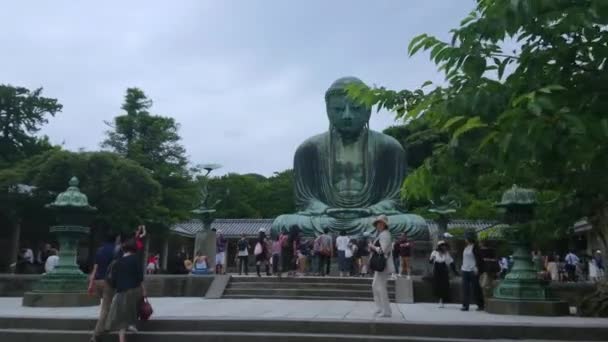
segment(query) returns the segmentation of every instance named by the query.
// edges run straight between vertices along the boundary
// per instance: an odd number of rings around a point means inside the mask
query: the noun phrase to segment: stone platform
[[[99,299],[91,296],[87,292],[77,293],[52,293],[30,292],[26,292],[23,298],[22,305],[29,307],[71,307],[94,306],[99,305]]]
[[[480,312],[461,312],[458,305],[449,305],[442,310],[435,304],[392,304],[393,318],[373,318],[374,303],[345,301],[275,300],[244,299],[240,300],[220,299],[182,298],[154,298],[150,299],[155,311],[151,321],[141,324],[139,333],[128,340],[152,342],[172,340],[176,342],[213,341],[320,341],[463,341],[502,340],[605,341],[608,334],[608,319],[567,316],[563,317],[547,317],[496,315]],[[13,342],[30,341],[42,338],[46,342],[68,342],[85,341],[94,325],[99,309],[95,307],[71,308],[35,308],[21,307],[21,298],[0,298],[0,340]],[[116,336],[110,336],[103,341],[116,341]]]

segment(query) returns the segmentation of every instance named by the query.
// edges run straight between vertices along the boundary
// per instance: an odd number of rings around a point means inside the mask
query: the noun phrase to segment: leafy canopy
[[[47,138],[38,138],[34,134],[38,132],[42,125],[46,124],[49,116],[53,116],[62,109],[62,105],[55,99],[42,97],[42,87],[31,91],[26,88],[0,84],[0,167],[5,163],[13,162],[20,159],[30,156],[42,150],[50,148]]]
[[[601,0],[572,1],[568,0],[523,0],[501,1],[478,0],[476,8],[452,31],[452,41],[446,42],[425,34],[415,37],[409,44],[410,55],[425,51],[446,77],[445,84],[435,86],[426,81],[419,89],[395,91],[379,88],[370,89],[352,86],[349,94],[365,103],[394,111],[397,117],[406,120],[425,120],[433,127],[449,134],[449,142],[435,147],[432,155],[404,182],[404,196],[432,198],[444,193],[454,192],[469,179],[492,183],[489,189],[496,192],[512,183],[540,189],[542,198],[552,203],[542,207],[540,215],[546,228],[567,227],[579,217],[588,216],[594,226],[605,229],[608,219],[608,179],[603,176],[608,168],[608,118],[605,110],[608,106],[608,75],[606,61],[608,54],[608,2]],[[476,184],[478,190],[486,189]]]

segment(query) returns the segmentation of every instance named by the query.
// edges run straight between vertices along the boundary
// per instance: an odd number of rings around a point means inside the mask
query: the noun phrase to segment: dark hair
[[[265,239],[266,239],[266,233],[264,231],[260,231],[258,235],[258,241],[262,244],[263,244]]]
[[[134,253],[137,251],[137,247],[136,242],[133,238],[129,238],[123,245],[122,248],[124,252],[127,252]]]
[[[116,240],[117,235],[118,234],[109,232],[109,233],[106,234],[104,240],[107,243],[114,243]]]
[[[288,240],[290,244],[291,244],[298,239],[298,234],[299,236],[300,229],[298,225],[292,225],[289,230]]]
[[[346,232],[342,230],[343,231],[340,231],[339,235],[341,236],[345,236],[346,234]]]
[[[323,230],[324,234],[328,234],[329,232],[329,228],[325,227]]]
[[[51,248],[48,252],[50,256],[58,255],[57,254],[57,250],[55,248]]]

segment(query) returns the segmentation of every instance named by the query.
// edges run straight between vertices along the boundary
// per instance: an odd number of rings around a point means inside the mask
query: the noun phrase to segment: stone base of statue
[[[532,301],[512,300],[508,300],[492,298],[486,301],[486,312],[495,314],[516,315],[548,316],[566,316],[570,314],[568,302],[558,300]]]
[[[39,282],[34,285],[32,291],[25,293],[22,302],[22,306],[39,307],[63,307],[94,306],[99,305],[99,299],[89,295],[86,291],[88,284],[87,276],[75,267],[63,266],[63,268],[59,269],[52,273],[45,274]]]
[[[32,292],[25,292],[22,302],[22,306],[33,307],[72,307],[95,306],[99,305],[100,303],[99,299],[90,295],[86,292],[76,293],[54,293]]]

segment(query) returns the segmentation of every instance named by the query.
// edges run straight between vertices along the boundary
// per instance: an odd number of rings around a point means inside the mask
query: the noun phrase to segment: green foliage
[[[115,231],[132,231],[134,226],[153,217],[153,211],[160,199],[161,188],[145,169],[136,163],[109,152],[96,152],[78,153],[54,150],[25,160],[10,168],[0,170],[0,192],[7,193],[9,188],[15,184],[29,184],[37,187],[28,199],[29,203],[37,203],[29,206],[24,200],[18,207],[20,216],[28,216],[44,211],[43,205],[52,201],[57,194],[66,190],[68,181],[73,175],[79,178],[81,191],[87,195],[90,203],[99,209],[93,225],[103,229],[111,229]],[[10,208],[2,205],[3,210]]]
[[[62,105],[55,99],[42,97],[42,87],[31,91],[26,88],[0,84],[0,168],[3,164],[7,164],[40,152],[51,147],[46,138],[39,138],[34,136],[43,124],[47,123],[47,116],[53,116],[62,109]]]
[[[124,115],[117,116],[111,125],[112,129],[107,132],[107,137],[101,145],[139,164],[148,170],[153,179],[161,185],[162,190],[160,202],[153,207],[148,224],[160,230],[165,230],[174,222],[187,219],[191,216],[191,211],[196,205],[199,197],[198,186],[191,171],[187,167],[188,161],[178,133],[179,126],[173,118],[149,114],[152,102],[143,91],[137,88],[128,88],[124,103],[121,108],[125,111]]]
[[[452,31],[452,42],[446,42],[424,34],[413,39],[409,46],[410,55],[427,50],[432,60],[446,76],[446,85],[424,90],[428,83],[415,90],[390,91],[383,88],[366,89],[361,87],[349,89],[350,95],[365,103],[394,111],[397,117],[409,120],[424,120],[437,130],[443,130],[452,137],[449,143],[435,147],[432,155],[404,183],[405,197],[433,197],[441,194],[472,195],[483,201],[499,198],[499,193],[513,183],[554,194],[551,204],[540,208],[534,238],[539,239],[554,235],[559,226],[562,232],[580,217],[587,216],[596,229],[606,229],[599,224],[606,221],[608,182],[603,175],[608,168],[608,118],[604,112],[608,105],[608,76],[606,58],[608,39],[608,6],[605,1],[528,0],[492,1],[478,0],[477,8]]]
[[[212,198],[217,198],[222,200],[217,206],[216,217],[227,218],[273,218],[281,214],[290,213],[295,212],[293,186],[293,170],[287,170],[285,171],[276,173],[271,177],[267,178],[260,175],[250,174],[242,175],[231,173],[221,177],[211,178],[209,182],[209,189]]]

